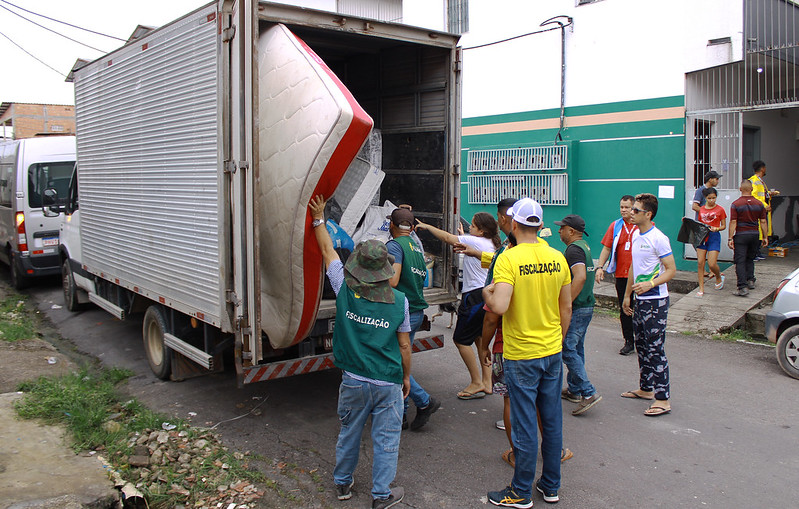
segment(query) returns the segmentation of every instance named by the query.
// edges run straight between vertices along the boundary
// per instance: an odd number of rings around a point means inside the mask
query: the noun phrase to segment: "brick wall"
[[[30,138],[42,133],[53,134],[75,135],[74,106],[66,105],[12,103],[4,115],[0,118],[0,122],[13,125],[16,139]]]

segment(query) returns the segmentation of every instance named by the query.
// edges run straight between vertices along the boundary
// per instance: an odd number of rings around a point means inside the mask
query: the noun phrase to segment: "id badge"
[[[630,241],[626,241],[624,250],[629,251],[631,249],[631,245]]]

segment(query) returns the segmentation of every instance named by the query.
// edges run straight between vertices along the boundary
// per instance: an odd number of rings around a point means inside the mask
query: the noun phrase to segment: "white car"
[[[799,269],[796,269],[779,284],[775,292],[772,310],[767,313],[765,323],[766,335],[769,341],[776,344],[776,356],[781,367],[789,376],[799,379]]]

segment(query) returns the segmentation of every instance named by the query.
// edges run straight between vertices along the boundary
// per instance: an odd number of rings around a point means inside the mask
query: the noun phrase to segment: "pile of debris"
[[[133,433],[127,444],[134,451],[127,459],[129,468],[125,469],[123,493],[128,498],[145,496],[149,499],[164,495],[179,499],[186,508],[207,509],[221,507],[225,508],[246,509],[253,507],[256,501],[263,496],[264,491],[253,484],[252,480],[238,479],[224,459],[231,457],[216,435],[208,431],[195,430],[187,431],[146,429],[141,433]],[[241,462],[242,468],[247,469],[246,460],[250,453],[233,452],[232,459]],[[164,423],[165,429],[170,426]]]

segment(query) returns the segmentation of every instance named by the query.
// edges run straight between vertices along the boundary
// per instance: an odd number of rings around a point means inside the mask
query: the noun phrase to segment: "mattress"
[[[284,25],[276,24],[260,33],[258,44],[259,175],[256,192],[259,230],[259,245],[261,325],[273,348],[286,348],[307,337],[316,320],[324,275],[323,260],[312,230],[308,204],[311,198],[318,194],[330,197],[370,132],[373,122],[337,77],[313,51]]]

